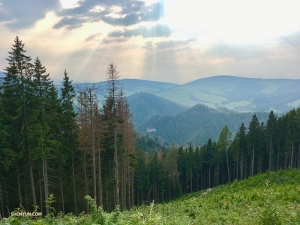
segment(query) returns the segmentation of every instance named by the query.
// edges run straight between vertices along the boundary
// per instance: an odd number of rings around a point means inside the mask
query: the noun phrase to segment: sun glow
[[[297,10],[300,8],[300,2],[295,0],[285,1],[269,1],[265,0],[255,1],[229,0],[230,1],[214,0],[201,0],[197,1],[191,0],[164,0],[165,22],[178,31],[183,32],[205,36],[216,41],[236,42],[240,43],[257,42],[264,41],[276,37],[289,34],[294,31],[299,27],[300,15]]]

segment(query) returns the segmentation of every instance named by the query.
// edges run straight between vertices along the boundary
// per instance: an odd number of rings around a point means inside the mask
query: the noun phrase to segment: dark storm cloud
[[[182,40],[174,41],[164,41],[157,43],[156,44],[157,48],[162,49],[171,48],[175,48],[189,44],[191,42],[193,42],[197,39],[193,38],[190,38],[192,39],[189,39],[181,41]]]
[[[108,37],[126,37],[141,36],[145,38],[158,37],[168,37],[170,36],[172,32],[169,26],[167,25],[157,24],[157,25],[150,27],[141,27],[134,29],[127,29],[120,31],[115,31],[108,34]]]
[[[33,25],[37,21],[44,18],[47,12],[58,10],[60,7],[60,0],[45,0],[47,1],[39,0],[22,0],[18,1],[8,0],[0,0],[0,21],[7,21],[7,27],[14,29],[18,29],[27,28]]]

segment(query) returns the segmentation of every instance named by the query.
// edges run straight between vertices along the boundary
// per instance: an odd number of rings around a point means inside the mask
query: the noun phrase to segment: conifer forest
[[[62,84],[59,90],[53,83],[46,68],[38,57],[34,59],[27,55],[24,43],[17,36],[7,57],[7,65],[4,69],[5,75],[0,91],[0,213],[7,218],[16,207],[30,212],[35,207],[45,215],[51,213],[51,207],[55,208],[57,212],[78,214],[84,211],[89,214],[90,207],[84,197],[89,195],[94,202],[108,212],[112,211],[118,206],[123,210],[152,202],[165,202],[185,194],[248,178],[265,172],[291,168],[300,168],[300,109],[294,109],[280,116],[271,111],[266,123],[261,123],[255,114],[249,125],[242,123],[237,133],[232,133],[226,125],[221,131],[218,140],[208,139],[204,146],[179,146],[175,143],[169,144],[167,148],[156,143],[156,147],[151,151],[146,149],[147,143],[154,141],[150,138],[136,133],[126,97],[119,82],[119,72],[116,65],[112,63],[98,73],[106,73],[107,83],[106,96],[102,106],[97,98],[97,89],[102,87],[91,86],[76,92],[71,77],[66,70],[62,71]],[[56,201],[51,205],[48,199],[53,195]]]

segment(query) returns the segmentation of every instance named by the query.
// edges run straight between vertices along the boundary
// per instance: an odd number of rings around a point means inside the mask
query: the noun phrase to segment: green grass
[[[130,211],[125,211],[121,213],[117,210],[110,214],[102,212],[102,209],[95,206],[91,207],[91,215],[82,214],[81,216],[77,217],[70,215],[65,216],[61,215],[55,218],[48,217],[44,219],[23,221],[23,224],[150,224],[161,224],[165,225],[170,224],[188,225],[197,224],[300,224],[300,171],[295,169],[285,171],[271,172],[263,174],[241,181],[235,181],[231,184],[219,186],[215,188],[189,194],[167,203],[136,207],[132,208]],[[11,217],[0,222],[0,224],[20,224],[15,222],[16,218]],[[92,200],[89,204],[93,204]]]

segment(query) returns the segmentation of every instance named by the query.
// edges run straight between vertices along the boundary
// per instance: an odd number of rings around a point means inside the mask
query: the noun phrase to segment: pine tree
[[[228,156],[228,150],[231,144],[232,140],[231,141],[232,135],[232,134],[227,125],[221,130],[217,144],[218,149],[221,151],[227,152],[226,153],[226,158],[227,166],[228,178],[229,182],[231,182],[230,175],[229,161]]]
[[[114,175],[115,179],[115,195],[116,205],[120,205],[120,194],[119,188],[120,190],[119,183],[119,173],[118,168],[119,170],[118,155],[117,134],[117,116],[116,112],[117,96],[117,92],[118,86],[117,88],[119,77],[119,73],[117,70],[117,66],[112,63],[108,66],[107,74],[108,92],[109,97],[112,102],[112,113],[113,125],[114,149],[114,163],[115,169],[114,167],[115,173]]]
[[[276,129],[277,123],[277,119],[272,110],[269,115],[269,116],[266,127],[267,136],[269,141],[269,170],[272,170],[272,160],[273,156],[274,142]]]
[[[18,37],[16,37],[12,46],[12,50],[7,58],[8,66],[4,69],[6,77],[4,78],[3,89],[3,106],[5,110],[6,119],[9,131],[10,143],[12,143],[11,149],[18,154],[20,161],[25,155],[28,159],[33,202],[36,206],[34,179],[32,169],[32,151],[35,146],[35,135],[36,110],[32,77],[32,70],[31,57],[25,55],[24,45]],[[20,204],[22,204],[21,186],[19,181],[20,179],[17,164],[18,191]]]
[[[60,104],[61,102],[62,118],[61,130],[62,136],[61,151],[61,155],[63,159],[62,163],[64,163],[71,160],[72,170],[72,183],[73,189],[74,205],[74,209],[76,216],[78,212],[77,206],[76,191],[75,176],[74,159],[75,155],[75,151],[77,147],[77,133],[78,127],[76,121],[76,114],[73,105],[76,94],[75,89],[65,69],[64,76],[62,84],[61,93]],[[62,174],[60,177],[62,183]],[[64,211],[64,205],[62,202],[63,206],[63,213]],[[63,190],[60,191],[63,193]],[[63,202],[63,196],[62,199]]]
[[[249,130],[247,135],[248,151],[248,160],[250,163],[250,176],[253,176],[254,174],[254,169],[256,154],[254,154],[258,151],[260,132],[260,124],[255,114],[252,118],[252,119],[249,126]]]

